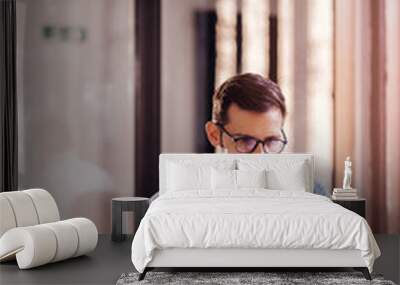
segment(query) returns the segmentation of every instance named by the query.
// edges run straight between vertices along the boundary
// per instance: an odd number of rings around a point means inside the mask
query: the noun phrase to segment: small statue
[[[345,163],[344,175],[343,182],[343,189],[352,189],[351,184],[352,168],[351,170],[352,163],[349,156],[348,158],[347,156]]]

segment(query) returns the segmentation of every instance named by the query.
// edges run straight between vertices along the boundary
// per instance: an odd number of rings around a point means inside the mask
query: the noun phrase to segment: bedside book
[[[349,189],[335,188],[334,188],[333,192],[336,193],[357,193],[357,189],[353,188]]]
[[[334,190],[331,198],[337,200],[351,200],[358,199],[357,190],[353,188],[352,189],[348,189],[334,188]]]
[[[359,198],[358,196],[350,197],[341,197],[343,196],[338,197],[334,195],[332,195],[331,198],[333,200],[358,200]]]

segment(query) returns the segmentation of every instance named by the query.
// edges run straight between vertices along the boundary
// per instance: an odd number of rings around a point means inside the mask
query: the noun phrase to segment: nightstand
[[[365,218],[366,208],[366,200],[362,198],[358,198],[353,200],[348,200],[332,199],[332,203],[333,202],[342,206],[343,207],[356,213],[364,218]]]
[[[122,233],[122,216],[123,212],[134,212],[134,224],[135,232],[139,225],[141,220],[144,216],[148,208],[149,204],[149,198],[139,197],[120,197],[118,198],[113,198],[111,203],[112,211],[112,241],[122,241],[126,239],[126,235]]]

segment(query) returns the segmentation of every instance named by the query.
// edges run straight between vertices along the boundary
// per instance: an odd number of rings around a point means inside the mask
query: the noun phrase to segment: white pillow
[[[168,190],[173,191],[196,190],[208,190],[212,189],[212,178],[211,167],[203,166],[198,166],[177,164],[170,161],[167,166],[167,186]]]
[[[236,170],[237,183],[237,187],[240,188],[267,188],[267,182],[266,171],[264,170]]]
[[[217,190],[222,189],[236,190],[237,189],[236,176],[236,170],[226,169],[217,169],[213,168],[212,172],[213,176],[212,178],[213,182],[213,189]]]
[[[305,164],[299,164],[299,166],[288,169],[282,170],[272,169],[266,171],[267,183],[267,189],[278,190],[302,191],[306,191],[306,187],[307,183],[306,178]]]

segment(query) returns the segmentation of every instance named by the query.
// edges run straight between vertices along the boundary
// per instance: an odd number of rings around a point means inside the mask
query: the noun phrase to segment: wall
[[[161,94],[161,119],[162,139],[161,152],[196,152],[196,140],[197,136],[195,127],[196,125],[196,88],[195,63],[196,58],[195,49],[195,11],[199,9],[213,9],[215,4],[214,1],[208,0],[162,0],[162,45],[161,49],[162,53]]]
[[[56,200],[63,218],[82,216],[92,219],[98,227],[99,232],[110,232],[110,201],[112,197],[134,195],[134,173],[134,136],[133,55],[134,20],[133,1],[129,0],[110,1],[106,0],[74,0],[64,1],[42,0],[18,0],[18,30],[24,32],[18,36],[18,83],[20,158],[20,188],[44,188],[51,192]]]

